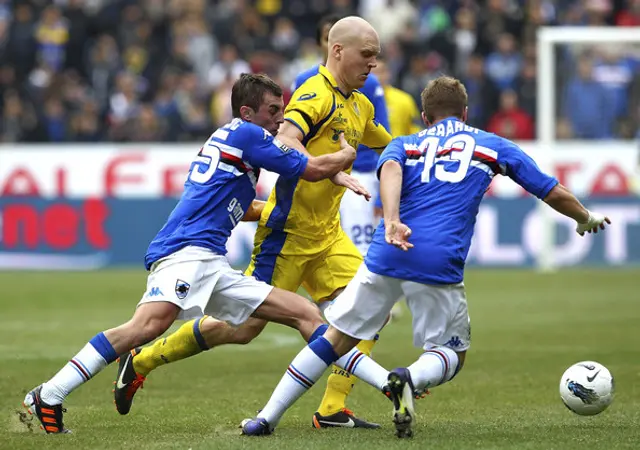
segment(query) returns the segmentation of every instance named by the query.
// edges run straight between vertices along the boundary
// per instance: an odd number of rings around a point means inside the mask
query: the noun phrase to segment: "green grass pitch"
[[[49,436],[37,429],[31,433],[17,418],[25,392],[49,378],[96,332],[128,320],[145,287],[145,272],[136,270],[87,273],[0,273],[0,449],[220,449],[231,448],[378,449],[414,448],[427,449],[597,449],[640,448],[640,269],[562,271],[553,275],[515,270],[469,270],[466,282],[472,322],[472,345],[465,368],[452,383],[433,390],[431,396],[417,402],[418,422],[413,440],[398,440],[393,433],[390,402],[369,387],[358,382],[348,405],[363,417],[383,423],[382,430],[313,430],[310,421],[324,390],[324,379],[289,411],[272,437],[246,438],[239,435],[238,423],[263,406],[288,364],[304,343],[295,332],[272,323],[261,337],[248,346],[226,346],[160,369],[150,376],[144,390],[139,392],[129,416],[119,416],[112,403],[111,389],[116,367],[110,367],[71,395],[67,402],[66,425],[74,431],[73,435]],[[559,376],[571,363],[592,358],[608,366],[616,380],[616,397],[612,407],[597,417],[578,417],[565,408],[558,397]],[[406,312],[402,318],[386,327],[373,356],[387,368],[410,364],[420,353],[411,346],[411,319]]]

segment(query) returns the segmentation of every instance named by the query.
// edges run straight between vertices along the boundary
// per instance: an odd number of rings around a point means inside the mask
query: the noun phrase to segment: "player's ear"
[[[468,108],[469,107],[465,106],[462,116],[462,121],[466,123],[468,119]]]
[[[332,53],[336,60],[340,60],[342,55],[343,48],[342,45],[335,43],[331,49]]]
[[[254,116],[254,112],[252,108],[248,106],[241,106],[240,109],[240,118],[245,121],[250,122],[251,122]]]
[[[421,113],[421,117],[424,124],[428,127],[432,126],[431,125],[428,120],[426,115],[423,110]]]

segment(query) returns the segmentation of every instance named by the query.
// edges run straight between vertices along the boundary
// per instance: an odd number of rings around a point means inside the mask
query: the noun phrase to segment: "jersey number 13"
[[[475,139],[469,135],[457,135],[450,138],[441,146],[439,145],[440,139],[437,137],[429,137],[422,141],[419,148],[424,156],[424,169],[421,177],[421,181],[427,183],[431,181],[431,169],[434,168],[433,175],[437,180],[444,182],[457,183],[464,179],[470,166],[476,145]],[[459,162],[454,170],[450,171],[445,169],[444,161],[449,162]]]

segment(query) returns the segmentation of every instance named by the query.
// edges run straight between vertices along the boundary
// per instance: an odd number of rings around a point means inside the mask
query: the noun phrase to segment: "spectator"
[[[319,18],[327,13],[352,14],[357,10],[377,27],[393,84],[409,92],[417,100],[427,81],[444,73],[464,79],[470,96],[469,122],[483,128],[492,116],[505,113],[499,108],[501,91],[514,90],[519,108],[530,118],[536,115],[536,36],[539,27],[553,24],[638,26],[640,19],[640,0],[488,0],[484,2],[427,0],[73,0],[0,0],[0,135],[4,140],[55,141],[138,140],[159,136],[166,140],[198,139],[209,134],[212,127],[229,121],[229,87],[241,72],[264,71],[287,88],[298,73],[321,61],[313,39]],[[635,49],[608,43],[605,51],[575,44],[558,47],[556,76],[558,103],[558,135],[580,138],[633,136],[638,131],[638,62],[630,57]],[[595,69],[588,79],[575,74],[576,52],[589,52]],[[604,101],[610,110],[593,112],[589,118],[585,112]],[[137,135],[131,124],[145,123],[145,132]],[[507,124],[502,133],[519,133],[521,128]],[[605,131],[592,125],[599,120],[605,120]],[[502,95],[503,105],[513,99],[511,94]]]
[[[471,55],[467,63],[466,75],[463,79],[468,95],[468,120],[473,126],[485,128],[491,114],[496,108],[498,101],[498,92],[491,81],[486,78],[484,71],[484,60],[481,55]]]
[[[489,78],[499,90],[509,89],[514,88],[517,77],[521,70],[522,64],[522,58],[520,54],[516,52],[514,35],[504,33],[499,36],[495,51],[488,56],[486,60],[486,72]]]
[[[47,140],[51,142],[64,142],[67,138],[66,124],[67,124],[65,113],[62,103],[59,98],[52,97],[45,102],[44,117],[44,125],[46,130]]]
[[[512,90],[505,90],[500,95],[500,109],[491,118],[487,126],[487,131],[494,133],[511,140],[530,140],[534,138],[533,120],[523,109],[518,106],[518,98],[516,92]]]
[[[593,66],[591,60],[584,56],[579,59],[578,66],[578,73],[570,80],[565,89],[563,100],[563,116],[568,122],[575,137],[581,139],[603,139],[612,137],[615,118],[615,112],[612,107],[609,96],[604,86],[592,78]]]
[[[616,18],[616,25],[621,26],[640,26],[640,0],[627,0],[626,2],[625,9],[618,14]]]
[[[225,79],[230,78],[234,79],[238,78],[240,74],[252,72],[249,64],[238,56],[237,49],[231,45],[227,45],[222,48],[219,61],[214,64],[209,71],[208,78],[209,87],[213,89],[217,88]]]
[[[66,48],[69,38],[69,34],[67,21],[63,18],[59,9],[55,6],[49,6],[43,11],[41,20],[38,24],[35,31],[35,36],[37,44],[37,52],[38,58],[55,71],[62,69],[66,52]]]

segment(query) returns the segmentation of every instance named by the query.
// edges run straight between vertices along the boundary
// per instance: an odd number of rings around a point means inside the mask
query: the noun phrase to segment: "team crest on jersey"
[[[287,146],[281,142],[277,139],[273,139],[273,144],[277,146],[283,153],[288,153],[291,149]]]
[[[317,94],[314,92],[310,92],[312,93],[306,93],[299,96],[297,100],[299,101],[303,101],[308,100],[315,98]]]
[[[175,290],[176,296],[180,299],[184,299],[188,294],[190,288],[190,284],[183,280],[178,279],[175,286]]]
[[[333,133],[332,137],[332,141],[337,142],[341,133],[344,133],[344,130],[333,128],[331,128],[331,129]]]

